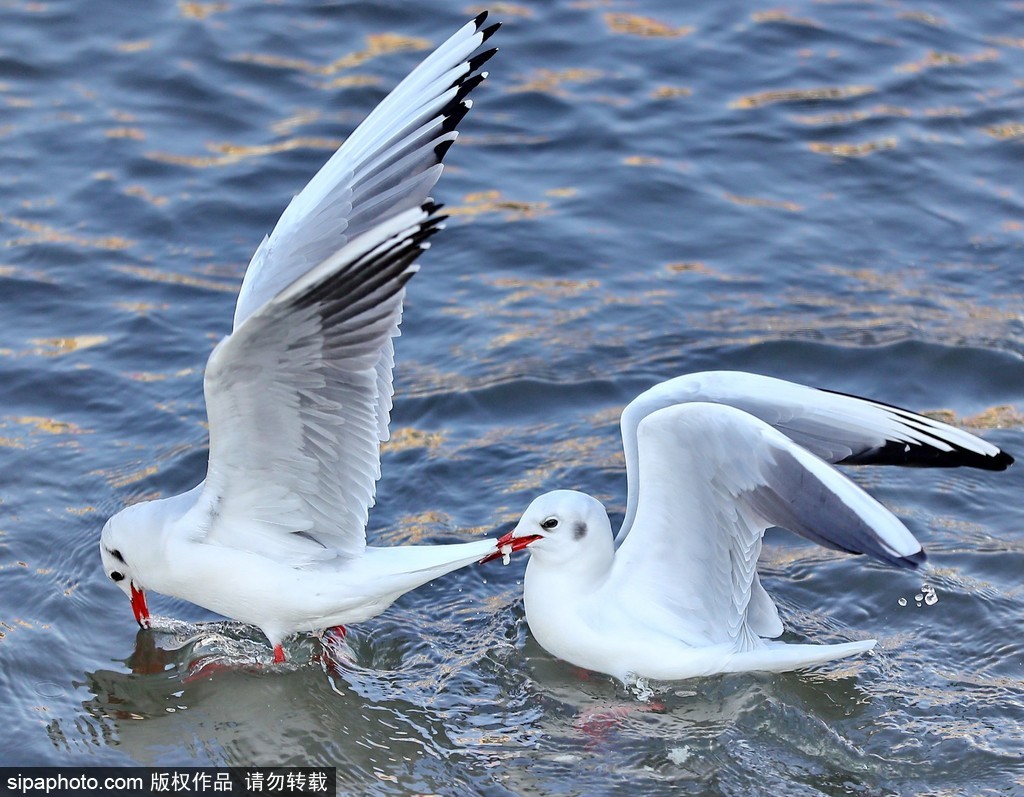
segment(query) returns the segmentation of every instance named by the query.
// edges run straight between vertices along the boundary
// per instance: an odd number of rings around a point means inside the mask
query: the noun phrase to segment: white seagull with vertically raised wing
[[[535,498],[513,530],[498,540],[499,550],[483,561],[526,548],[531,555],[525,572],[524,597],[527,620],[534,637],[550,653],[580,667],[612,675],[626,682],[641,678],[668,680],[747,670],[783,671],[801,668],[867,651],[876,640],[831,644],[787,644],[772,640],[784,631],[776,606],[759,581],[756,568],[765,529],[781,525],[828,548],[864,554],[897,567],[916,568],[926,559],[922,547],[901,521],[829,463],[842,463],[1006,469],[1014,460],[994,445],[957,428],[896,407],[749,373],[720,371],[684,376],[659,384],[637,397],[621,414],[621,427],[627,471],[627,503],[624,521],[614,541],[607,512],[598,500],[580,492],[560,490]]]
[[[457,136],[455,127],[472,105],[466,95],[487,76],[479,68],[496,51],[480,49],[499,26],[485,27],[486,11],[440,46],[387,96],[294,199],[252,258],[238,296],[232,331],[209,356],[204,384],[209,420],[210,449],[207,479],[186,494],[129,506],[108,520],[101,534],[101,556],[106,573],[129,595],[139,625],[150,624],[145,589],[181,598],[223,615],[259,627],[273,645],[275,661],[284,661],[283,639],[296,632],[318,631],[377,616],[403,593],[480,558],[494,549],[494,540],[436,546],[368,547],[364,533],[380,470],[379,444],[387,439],[392,398],[393,340],[399,333],[405,284],[418,269],[414,263],[441,222],[429,194],[441,174],[443,157]]]

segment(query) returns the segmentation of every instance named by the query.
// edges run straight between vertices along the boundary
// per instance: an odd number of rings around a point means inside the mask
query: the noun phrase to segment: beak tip
[[[130,584],[131,600],[131,606],[137,622],[141,629],[147,629],[151,627],[150,615],[144,591],[140,589],[133,582]]]

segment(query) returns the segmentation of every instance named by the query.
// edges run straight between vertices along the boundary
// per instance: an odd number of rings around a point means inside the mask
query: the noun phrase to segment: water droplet
[[[926,583],[922,585],[922,595],[924,602],[928,605],[934,605],[938,600],[935,588]]]
[[[908,602],[906,598],[902,597],[898,599],[898,603],[902,608],[902,606],[906,606]]]
[[[919,603],[924,599],[924,595],[920,593],[919,593],[915,595],[914,600]]]

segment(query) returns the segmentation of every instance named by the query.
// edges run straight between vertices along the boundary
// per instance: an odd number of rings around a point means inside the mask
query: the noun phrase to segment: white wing
[[[390,364],[391,338],[398,333],[405,284],[417,268],[411,263],[427,245],[424,240],[438,228],[439,219],[430,205],[404,212],[369,231],[262,306],[214,349],[206,368],[205,393],[210,425],[210,458],[207,478],[188,520],[191,527],[204,529],[206,542],[249,550],[296,565],[321,559],[358,555],[365,548],[365,525],[379,475],[380,409],[384,396],[379,365],[384,357]]]
[[[764,529],[780,525],[830,548],[868,555],[899,566],[914,567],[925,559],[919,543],[894,515],[836,470],[757,418],[729,406],[692,402],[654,411],[640,422],[637,435],[639,456],[639,500],[634,527],[616,554],[608,585],[612,594],[628,595],[630,603],[643,608],[637,614],[659,628],[695,645],[732,644],[738,652],[759,646],[758,636],[777,636],[782,630],[775,607],[757,580],[756,567]]]
[[[461,29],[422,62],[370,114],[287,207],[270,235],[264,239],[249,264],[238,297],[234,319],[235,328],[276,294],[359,235],[380,222],[425,203],[442,170],[441,159],[458,134],[454,129],[472,103],[465,97],[486,75],[476,71],[496,50],[473,54],[498,26],[483,29],[486,11]]]
[[[685,402],[709,402],[737,407],[780,430],[802,447],[828,462],[844,464],[885,464],[928,467],[964,466],[1003,471],[1014,459],[991,444],[962,430],[903,409],[853,396],[812,388],[775,378],[742,372],[716,371],[681,376],[656,385],[633,400],[622,412],[621,428],[627,471],[627,509],[617,540],[624,539],[633,524],[637,500],[637,427],[653,411]]]

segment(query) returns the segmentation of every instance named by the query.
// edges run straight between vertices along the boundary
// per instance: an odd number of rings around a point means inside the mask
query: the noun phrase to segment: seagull
[[[899,519],[830,464],[887,464],[1004,470],[1014,459],[990,443],[954,427],[894,406],[755,374],[719,371],[681,376],[657,385],[630,402],[621,415],[628,495],[624,521],[614,540],[608,514],[599,500],[580,492],[559,489],[534,499],[513,530],[498,540],[499,549],[483,562],[524,549],[530,553],[524,580],[524,603],[529,628],[540,645],[553,655],[584,669],[608,674],[629,685],[641,679],[669,681],[729,672],[795,670],[864,652],[876,645],[875,639],[837,644],[788,644],[774,640],[784,632],[778,610],[758,578],[756,567],[765,529],[780,525],[828,548],[867,555],[895,567],[915,569],[926,560],[921,545]]]
[[[106,521],[99,547],[105,574],[127,594],[140,627],[151,626],[146,589],[183,599],[262,630],[272,645],[276,664],[285,661],[282,641],[294,633],[339,629],[379,614],[405,592],[477,560],[496,545],[493,540],[432,546],[368,547],[365,530],[380,471],[380,444],[387,439],[393,392],[394,339],[399,333],[405,284],[418,269],[414,262],[443,220],[429,196],[442,171],[442,159],[457,136],[455,128],[473,104],[466,96],[487,76],[479,68],[497,51],[480,49],[499,26],[485,27],[485,11],[436,49],[385,98],[292,201],[251,259],[238,295],[231,333],[220,341],[208,358],[203,385],[209,421],[209,463],[205,481],[182,495],[130,505]]]

